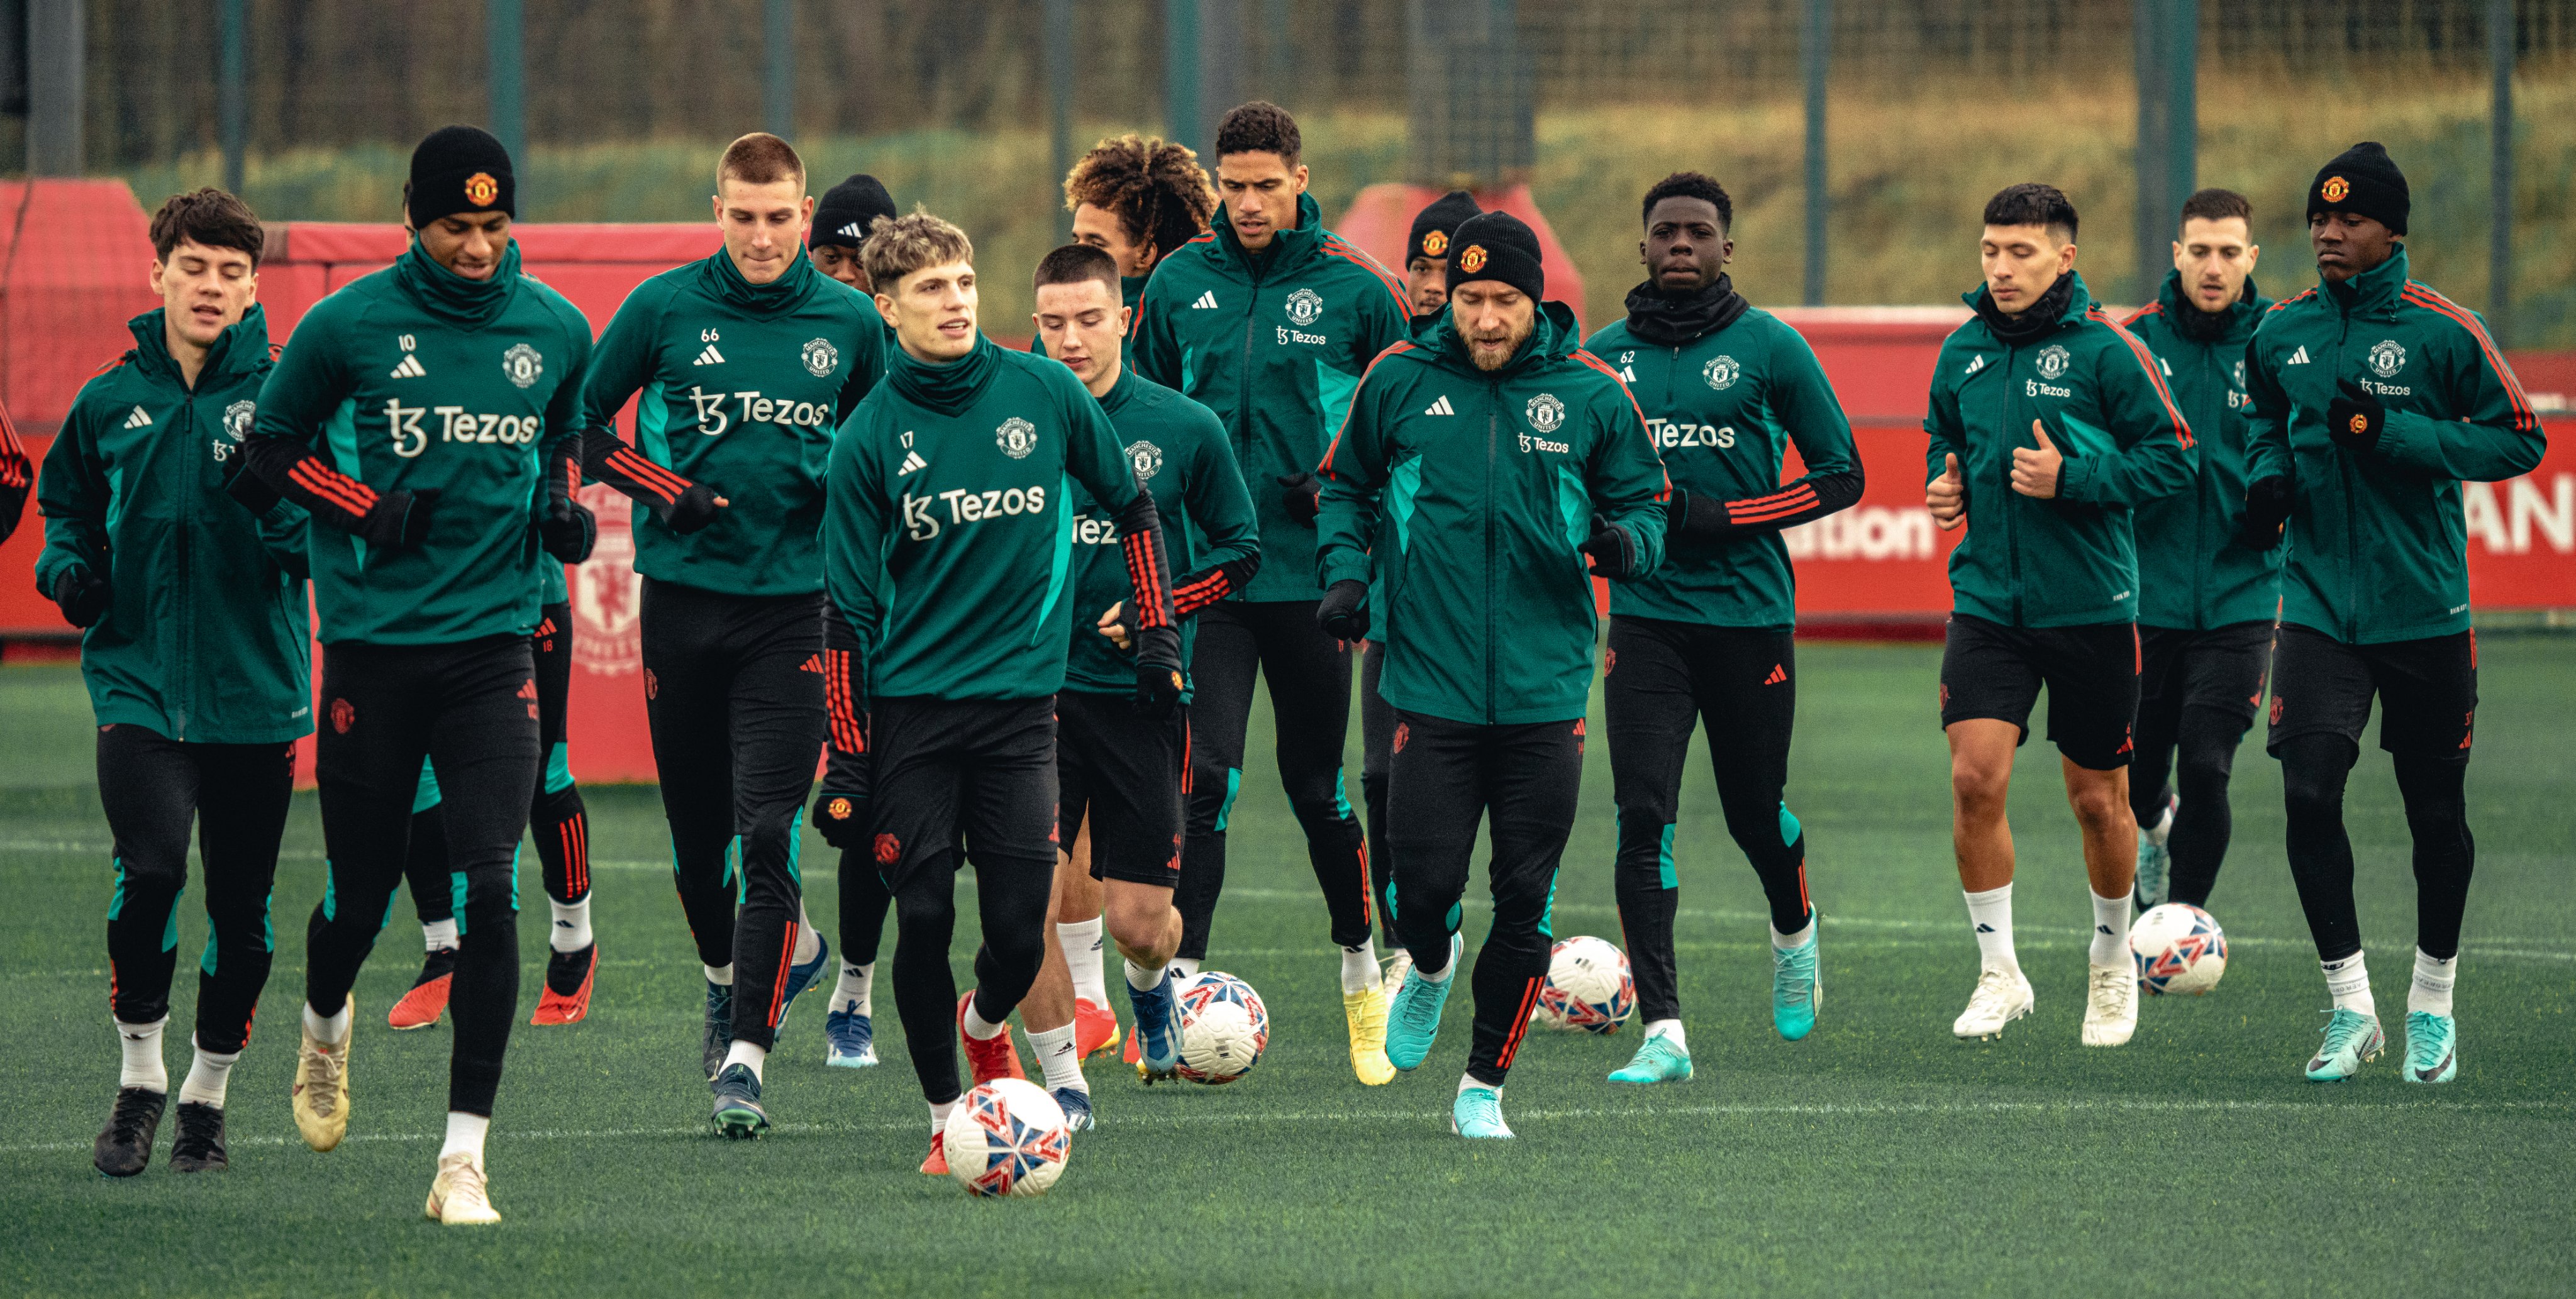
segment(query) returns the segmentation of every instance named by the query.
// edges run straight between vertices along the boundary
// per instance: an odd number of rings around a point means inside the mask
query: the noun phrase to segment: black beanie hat
[[[1451,191],[1424,208],[1412,221],[1404,264],[1408,266],[1416,258],[1442,259],[1449,256],[1457,227],[1466,220],[1481,213],[1469,191],[1461,189]]]
[[[1496,280],[1521,291],[1536,299],[1543,299],[1544,276],[1540,243],[1530,227],[1505,211],[1488,211],[1469,218],[1455,229],[1445,280],[1448,293],[1454,297],[1460,284],[1476,280]]]
[[[453,125],[435,130],[418,144],[411,158],[405,198],[406,211],[415,230],[449,215],[498,211],[515,217],[515,184],[510,156],[496,137],[478,127]]]
[[[836,246],[858,249],[877,219],[897,217],[899,211],[887,188],[871,174],[854,174],[832,188],[820,199],[809,235],[809,247]]]
[[[2324,211],[2344,211],[2376,220],[2398,235],[2406,234],[2410,200],[2407,180],[2379,142],[2364,141],[2344,151],[2317,173],[2309,192],[2306,211],[2310,219]]]

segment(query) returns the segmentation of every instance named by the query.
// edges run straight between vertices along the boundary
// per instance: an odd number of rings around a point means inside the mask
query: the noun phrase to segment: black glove
[[[2331,401],[2328,409],[2327,430],[2337,446],[2352,453],[2361,454],[2374,451],[2380,440],[2387,410],[2380,397],[2347,378],[2337,381],[2338,396]]]
[[[419,547],[428,535],[431,516],[442,494],[441,489],[427,487],[414,490],[400,489],[384,492],[363,517],[357,534],[369,544],[399,550]]]
[[[2295,492],[2291,478],[2276,474],[2251,482],[2246,491],[2244,512],[2235,537],[2236,544],[2251,550],[2264,551],[2279,546],[2285,534],[2285,524],[2294,506]]]
[[[1667,505],[1668,537],[1679,535],[1706,541],[1722,541],[1733,537],[1736,531],[1724,499],[1704,494],[1694,495],[1675,484]]]
[[[862,788],[841,788],[850,781],[844,779],[842,758],[836,754],[827,769],[824,781],[811,809],[811,823],[830,846],[843,851],[853,851],[866,846],[872,825],[869,813],[869,795],[864,789],[864,781],[855,782]],[[852,760],[864,763],[862,756]]]
[[[1356,642],[1367,638],[1371,629],[1370,611],[1367,606],[1368,585],[1356,579],[1343,579],[1332,584],[1317,606],[1317,622],[1320,630],[1340,641]]]
[[[256,473],[246,471],[250,453],[246,445],[237,445],[223,462],[222,475],[223,491],[256,515],[265,515],[280,500],[280,494]]]
[[[107,610],[110,596],[109,584],[85,566],[76,564],[65,569],[56,579],[51,597],[59,607],[66,621],[76,628],[86,629],[97,623]]]
[[[1169,717],[1179,702],[1185,683],[1179,656],[1179,636],[1172,627],[1138,628],[1131,637],[1136,647],[1137,688],[1133,700],[1134,708],[1151,720],[1159,722]]]
[[[703,483],[692,483],[672,504],[652,506],[657,519],[680,535],[686,535],[702,529],[717,517],[720,507],[716,504],[717,494]]]
[[[1283,489],[1283,506],[1290,518],[1301,525],[1314,527],[1320,512],[1320,487],[1312,472],[1301,472],[1296,474],[1276,476],[1275,480]]]
[[[1624,580],[1636,571],[1638,559],[1635,541],[1625,529],[1597,516],[1593,519],[1594,533],[1577,549],[1591,558],[1590,573],[1611,580]]]
[[[597,531],[594,513],[576,502],[567,500],[553,503],[539,524],[542,544],[548,554],[565,564],[580,564],[589,557],[595,544]]]

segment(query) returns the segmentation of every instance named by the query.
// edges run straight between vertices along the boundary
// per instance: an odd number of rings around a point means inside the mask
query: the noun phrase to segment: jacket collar
[[[1448,308],[1425,319],[1412,340],[1443,368],[1470,377],[1500,382],[1570,356],[1576,347],[1576,321],[1571,308],[1560,302],[1543,301],[1531,335],[1503,368],[1490,373],[1477,368]]]
[[[2320,280],[2320,295],[2337,313],[2348,316],[2394,317],[2408,278],[2408,256],[2401,244],[2386,261],[2340,284]]]
[[[496,320],[509,305],[521,273],[521,249],[519,240],[511,238],[493,274],[481,281],[467,280],[435,262],[415,233],[405,253],[394,264],[392,272],[398,285],[422,308],[445,323],[467,329],[481,329]]]
[[[722,302],[755,317],[779,316],[802,305],[820,273],[801,252],[792,258],[788,269],[770,283],[755,285],[742,275],[725,249],[721,248],[700,263],[699,282],[703,291]]]
[[[255,372],[270,356],[263,308],[254,302],[236,324],[226,328],[211,347],[198,379],[200,389],[212,381]],[[137,346],[126,354],[146,374],[178,385],[181,381],[181,369],[169,350],[164,326],[166,308],[156,308],[130,319],[128,324]]]
[[[1256,261],[1256,254],[1244,247],[1232,226],[1225,206],[1221,203],[1213,219],[1214,236],[1218,246],[1229,254],[1229,262],[1248,276],[1256,274],[1263,278],[1282,273],[1301,265],[1318,254],[1326,236],[1318,203],[1309,192],[1298,197],[1298,223],[1294,228],[1275,232],[1267,257]]]
[[[951,417],[962,413],[980,396],[999,368],[995,344],[979,331],[972,349],[957,361],[933,364],[916,359],[897,340],[889,339],[886,380],[902,397],[913,404]]]
[[[2169,271],[2158,289],[2157,300],[2177,332],[2189,339],[2206,342],[2248,337],[2258,323],[2266,304],[2260,296],[2253,278],[2249,275],[2238,300],[2216,315],[2202,311],[2183,292],[2180,270]]]
[[[2041,310],[2062,298],[2062,302],[2051,315],[2048,327],[2024,336],[2007,336],[2007,329],[1997,329],[1998,321],[2012,321],[2014,317],[2006,317],[1993,305],[1989,289],[1983,284],[1962,295],[1962,299],[1976,314],[1982,326],[2000,342],[2013,346],[2034,342],[2065,327],[2080,323],[2094,304],[2079,272],[2070,271],[2040,297],[2032,310]]]

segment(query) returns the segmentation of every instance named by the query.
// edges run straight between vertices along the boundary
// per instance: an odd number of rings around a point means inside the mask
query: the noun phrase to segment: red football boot
[[[1027,1079],[1008,1028],[990,1039],[978,1040],[964,1031],[964,1019],[974,995],[971,991],[961,997],[957,1013],[960,1035],[971,1070],[972,1086],[1000,1078]]]
[[[571,1025],[585,1018],[590,1005],[598,960],[596,942],[579,953],[550,952],[548,972],[541,998],[529,1022],[534,1026]],[[577,986],[569,994],[556,992],[557,982],[572,982],[575,970],[579,973]]]
[[[1085,1059],[1118,1043],[1121,1036],[1120,1025],[1114,1012],[1087,999],[1077,997],[1075,1015],[1077,1059]]]

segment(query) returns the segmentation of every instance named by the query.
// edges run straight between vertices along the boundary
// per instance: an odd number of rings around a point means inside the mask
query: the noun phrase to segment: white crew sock
[[[1075,1026],[1068,1024],[1055,1029],[1028,1033],[1030,1043],[1042,1066],[1045,1087],[1051,1091],[1068,1086],[1088,1093],[1088,1086],[1075,1051]]]
[[[2096,966],[2126,965],[2130,959],[2126,942],[2130,921],[2131,896],[2125,892],[2117,898],[2107,898],[2091,894],[2094,923],[2094,930],[2088,952],[2089,963]]]
[[[1789,951],[1805,946],[1816,934],[1817,914],[1811,907],[1806,924],[1794,933],[1784,934],[1775,928],[1769,928],[1773,947],[1780,951]]]
[[[959,1102],[953,1100],[945,1103],[931,1103],[929,1107],[931,1114],[931,1128],[934,1135],[943,1133],[948,1118]]]
[[[1471,1074],[1463,1074],[1457,1091],[1461,1094],[1470,1089],[1481,1089],[1490,1091],[1499,1096],[1502,1086],[1495,1084],[1489,1084],[1477,1079]]]
[[[1105,1008],[1108,1004],[1103,929],[1103,920],[1096,916],[1088,920],[1070,923],[1058,922],[1055,927],[1061,948],[1069,964],[1076,997]]]
[[[2376,1019],[2375,1003],[2366,972],[2363,953],[2357,951],[2349,957],[2338,961],[2321,962],[2321,968],[2325,976],[2333,1008],[2352,1010]]]
[[[734,966],[730,963],[722,967],[702,966],[707,980],[710,984],[728,987],[734,984]]]
[[[2178,808],[2179,798],[2168,799],[2154,824],[2139,826],[2141,836],[2154,846],[2161,848],[2167,844]]]
[[[2409,1011],[2449,1016],[2453,1014],[2453,994],[2457,973],[2457,956],[2447,959],[2430,957],[2418,948],[2408,1000]]]
[[[1202,963],[1201,958],[1175,957],[1171,963],[1171,968],[1176,972],[1180,982],[1185,983],[1195,979],[1200,972]]]
[[[866,965],[853,965],[844,960],[841,966],[841,972],[828,1010],[872,1017],[872,996],[873,962]]]
[[[1979,892],[1963,892],[1980,952],[1983,968],[2018,972],[2019,968],[2013,942],[2011,897],[2012,885],[2008,883],[1995,889]]]
[[[1650,1040],[1657,1037],[1670,1037],[1674,1046],[1687,1051],[1686,1034],[1681,1020],[1674,1018],[1648,1022],[1644,1027],[1644,1037]]]
[[[1165,968],[1149,968],[1121,958],[1126,981],[1129,987],[1137,991],[1150,992],[1161,983],[1169,970]]]
[[[817,958],[822,940],[821,936],[808,917],[804,914],[802,902],[800,901],[795,943],[791,959],[794,964],[808,964]]]
[[[591,946],[594,941],[590,921],[590,899],[586,894],[581,900],[568,904],[548,900],[553,922],[549,940],[550,950],[559,953],[577,953]]]
[[[457,949],[460,945],[459,931],[456,919],[452,918],[431,922],[426,922],[422,925],[426,952]]]
[[[163,1031],[168,1021],[166,1016],[161,1020],[146,1024],[132,1024],[116,1021],[121,1053],[119,1089],[138,1087],[166,1094],[169,1086],[166,1068],[161,1051]]]
[[[471,1154],[478,1165],[482,1162],[485,1142],[490,1123],[489,1117],[450,1110],[447,1116],[447,1125],[444,1143],[440,1152],[440,1159],[459,1153]]]
[[[970,996],[963,1019],[963,1026],[967,1035],[979,1041],[989,1040],[1005,1032],[1008,1025],[995,1023],[985,1020],[980,1014],[975,1001]]]
[[[1359,946],[1341,948],[1341,984],[1344,995],[1363,992],[1378,985],[1380,974],[1373,938],[1365,939]]]
[[[194,1057],[192,1065],[180,1088],[179,1099],[181,1103],[200,1103],[222,1108],[225,1104],[230,1071],[240,1057],[240,1052],[225,1054],[210,1053],[200,1046],[195,1046],[192,1038]]]
[[[731,1043],[719,1072],[736,1064],[747,1065],[757,1081],[763,1080],[765,1061],[768,1049],[736,1038]]]
[[[347,1041],[352,1025],[352,1012],[350,1003],[345,998],[342,1009],[331,1016],[322,1016],[307,1003],[302,1008],[303,1029],[316,1040],[326,1045],[338,1045]]]

